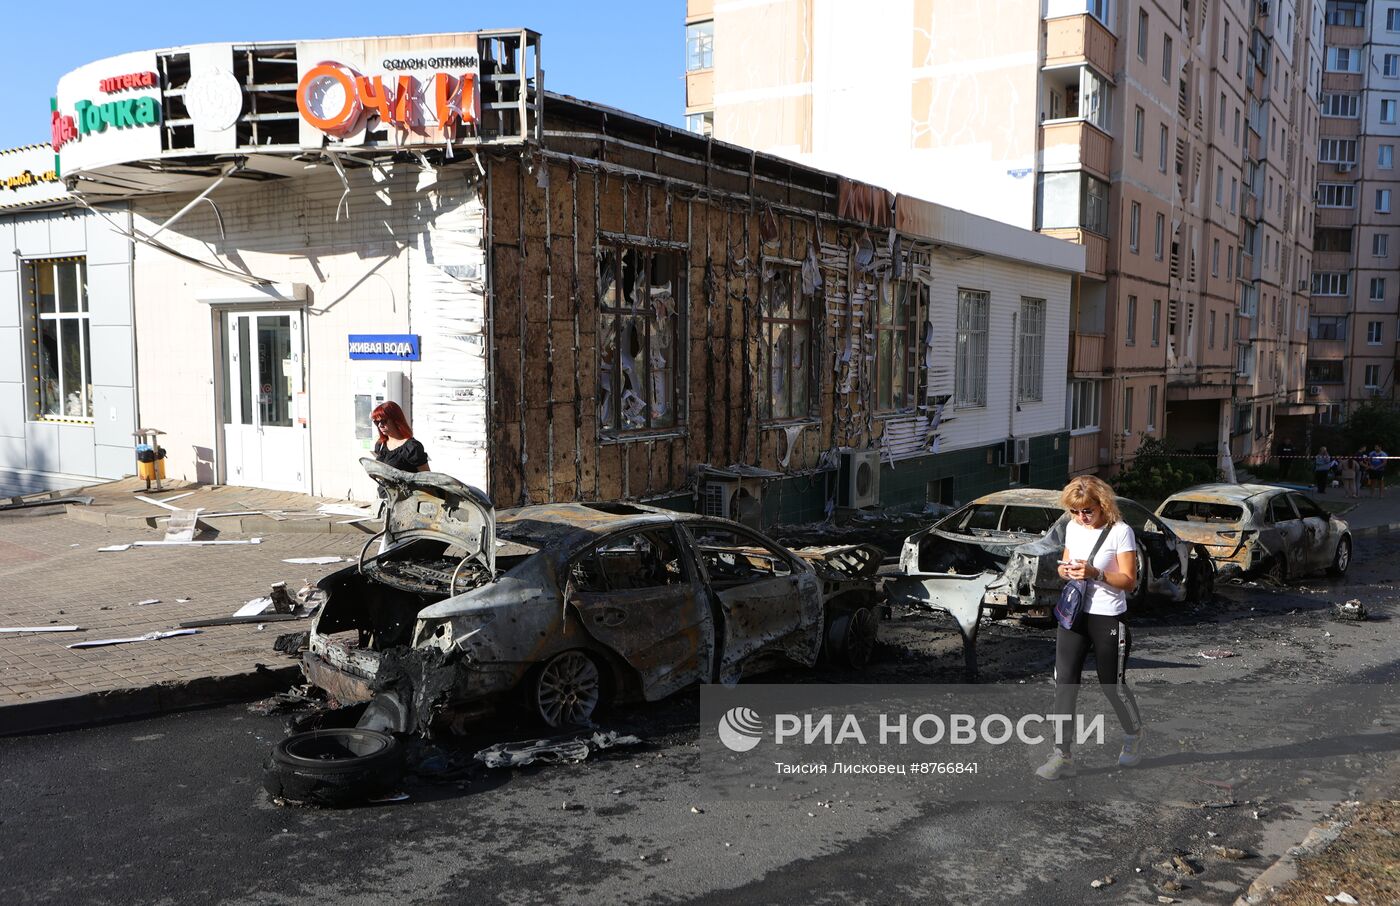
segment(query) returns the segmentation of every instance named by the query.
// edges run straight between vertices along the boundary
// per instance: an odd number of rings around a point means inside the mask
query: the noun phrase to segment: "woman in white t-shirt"
[[[1072,630],[1057,627],[1055,678],[1056,682],[1055,714],[1071,716],[1063,737],[1053,754],[1036,772],[1044,779],[1054,780],[1073,772],[1069,741],[1073,734],[1073,720],[1082,671],[1090,648],[1094,651],[1099,680],[1123,727],[1126,736],[1119,757],[1119,766],[1130,767],[1140,762],[1143,731],[1140,713],[1124,676],[1132,638],[1123,617],[1127,609],[1127,596],[1137,583],[1137,548],[1133,531],[1121,518],[1112,487],[1098,478],[1083,476],[1072,479],[1062,492],[1061,503],[1070,516],[1058,575],[1067,580],[1085,580],[1088,587],[1087,606]]]

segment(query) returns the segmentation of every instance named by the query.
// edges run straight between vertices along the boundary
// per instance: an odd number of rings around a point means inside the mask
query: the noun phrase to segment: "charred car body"
[[[1324,568],[1333,576],[1344,576],[1351,562],[1352,542],[1347,522],[1329,513],[1307,495],[1286,487],[1246,484],[1209,484],[1194,487],[1170,496],[1156,512],[1178,535],[1202,546],[1210,553],[1219,576],[1233,578],[1262,572],[1281,582]]]
[[[976,673],[975,646],[977,624],[984,610],[995,616],[1015,615],[1048,619],[1065,582],[1057,573],[1068,519],[1059,502],[1060,491],[1041,489],[1018,489],[993,493],[976,500],[905,540],[900,557],[900,577],[885,582],[890,602],[946,611],[955,618],[963,635],[969,674]],[[1206,550],[1179,537],[1169,526],[1137,503],[1117,497],[1123,520],[1134,530],[1138,545],[1138,585],[1132,596],[1135,601],[1150,595],[1176,602],[1207,599],[1213,591],[1214,571]]]
[[[403,473],[368,459],[364,467],[386,492],[383,551],[320,581],[327,596],[316,615],[302,667],[309,680],[341,703],[369,702],[359,726],[396,732],[429,731],[439,716],[471,717],[517,697],[550,727],[588,723],[596,708],[611,697],[657,700],[696,682],[732,681],[781,661],[813,666],[821,652],[861,667],[875,646],[877,551],[858,547],[796,553],[737,523],[629,504],[567,504],[526,507],[497,514],[484,494],[441,473]]]

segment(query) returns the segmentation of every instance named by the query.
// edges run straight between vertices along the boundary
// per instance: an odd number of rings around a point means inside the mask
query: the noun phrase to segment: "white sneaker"
[[[1119,767],[1134,767],[1142,761],[1142,749],[1145,736],[1145,726],[1135,735],[1125,734],[1118,761]]]
[[[1076,772],[1070,754],[1057,749],[1055,749],[1045,763],[1035,770],[1038,777],[1048,781],[1058,780],[1062,777],[1071,776]]]

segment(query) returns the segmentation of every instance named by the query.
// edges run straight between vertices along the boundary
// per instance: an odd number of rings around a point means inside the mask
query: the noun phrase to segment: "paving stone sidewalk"
[[[138,636],[151,631],[173,629],[183,620],[229,615],[251,598],[266,594],[272,582],[286,580],[291,591],[343,565],[287,565],[285,558],[333,555],[356,558],[367,536],[316,532],[268,533],[259,544],[188,547],[135,547],[120,552],[98,553],[99,547],[139,540],[159,540],[163,535],[153,529],[96,525],[67,518],[60,507],[44,507],[0,516],[0,627],[78,625],[84,632],[29,634],[0,633],[0,734],[79,724],[219,701],[273,687],[292,676],[293,661],[272,648],[276,635],[308,626],[308,620],[252,625],[209,627],[195,635],[73,651],[65,646],[76,641]],[[244,539],[250,536],[222,533],[220,540]],[[286,677],[268,677],[267,669],[282,670]],[[135,602],[157,598],[161,603],[142,606]]]

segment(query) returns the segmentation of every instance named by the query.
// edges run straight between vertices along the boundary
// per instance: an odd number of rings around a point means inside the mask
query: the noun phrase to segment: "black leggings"
[[[1131,644],[1131,635],[1127,625],[1119,616],[1087,614],[1080,618],[1072,631],[1057,626],[1055,677],[1056,683],[1055,714],[1074,716],[1082,672],[1091,645],[1095,655],[1099,681],[1125,732],[1134,735],[1140,732],[1142,724],[1138,706],[1126,681],[1125,671]],[[1057,747],[1068,753],[1074,733],[1073,722],[1065,725],[1064,742]]]

